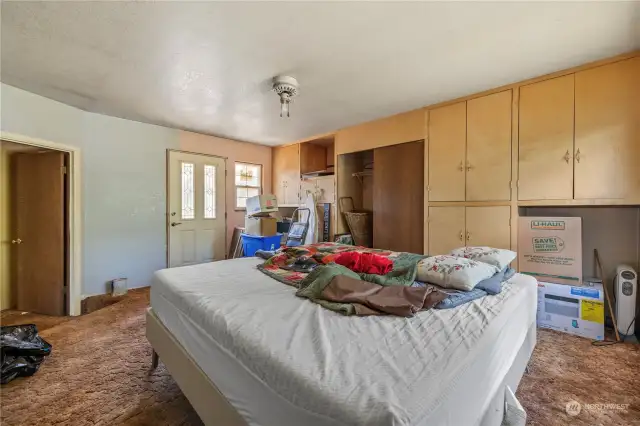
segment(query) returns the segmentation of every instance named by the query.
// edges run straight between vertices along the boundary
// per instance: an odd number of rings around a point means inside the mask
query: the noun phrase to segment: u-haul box
[[[541,281],[573,285],[582,285],[582,236],[581,217],[520,217],[518,232],[518,262],[519,272],[533,276]]]
[[[590,286],[572,286],[561,284],[538,282],[538,298],[537,323],[539,327],[547,328],[597,340],[604,340],[604,299],[602,284],[594,284]]]

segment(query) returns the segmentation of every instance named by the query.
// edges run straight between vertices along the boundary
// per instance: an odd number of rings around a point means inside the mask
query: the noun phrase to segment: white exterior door
[[[176,267],[225,259],[226,239],[226,223],[225,194],[226,162],[224,158],[170,151],[168,169],[169,210],[168,219],[169,253],[169,267]]]

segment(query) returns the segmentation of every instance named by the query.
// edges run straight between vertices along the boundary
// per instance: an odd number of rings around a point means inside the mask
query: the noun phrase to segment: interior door
[[[510,225],[511,210],[510,206],[492,206],[488,207],[466,207],[466,246],[487,246],[495,248],[510,249],[511,245],[510,240],[511,236]]]
[[[629,198],[640,195],[640,56],[630,59],[575,73],[575,168],[574,199],[586,199]]]
[[[13,153],[13,174],[14,182],[12,195],[14,234],[12,242],[15,270],[17,301],[17,309],[41,314],[61,316],[65,314],[65,272],[66,266],[65,245],[66,241],[65,220],[65,154],[61,152],[49,151],[41,153]]]
[[[225,259],[226,237],[226,212],[225,193],[226,165],[225,158],[171,151],[169,151],[169,213],[167,217],[169,241],[169,267],[176,267]]]
[[[465,161],[466,139],[466,102],[458,103],[435,109],[429,111],[429,144],[429,165],[428,169],[429,183],[429,201],[465,201]]]
[[[511,130],[512,116],[511,112],[512,90],[507,90],[467,101],[467,132],[466,201],[487,201],[510,200],[511,196]]]
[[[447,254],[454,249],[465,246],[465,207],[429,207],[429,246],[428,255],[440,255]]]
[[[424,237],[423,233],[424,219],[424,141],[413,142],[374,149],[373,188],[373,246],[376,248],[415,253],[424,253]]]
[[[573,151],[574,129],[574,75],[572,74],[525,86],[520,89],[519,110],[519,167],[518,198],[522,200],[573,199]]]

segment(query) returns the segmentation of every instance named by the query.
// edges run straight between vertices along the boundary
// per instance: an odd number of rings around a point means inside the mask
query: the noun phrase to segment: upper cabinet
[[[273,148],[272,189],[277,198],[278,204],[283,206],[290,205],[298,205],[299,201],[300,185],[301,181],[300,176],[300,144],[296,144],[278,147]]]
[[[571,199],[573,195],[574,86],[574,75],[572,74],[521,87],[519,105],[519,168],[518,199],[523,200],[544,200]]]
[[[300,143],[300,172],[303,174],[324,171],[327,169],[327,148],[323,146],[310,143]]]
[[[512,91],[508,90],[431,110],[429,114],[428,126],[429,130],[429,201],[503,201],[511,199],[511,125]]]
[[[640,198],[640,96],[640,58],[636,57],[520,87],[519,116],[519,155],[518,200],[627,200],[636,204]]]
[[[575,73],[575,176],[574,199],[593,199],[640,198],[640,56]]]
[[[512,90],[507,90],[467,101],[467,112],[466,201],[491,201],[510,200],[511,196],[511,120]]]
[[[429,201],[465,201],[465,171],[466,149],[466,102],[458,103],[435,109],[429,111],[428,129],[429,137],[428,151],[429,165],[428,169],[429,183]]]

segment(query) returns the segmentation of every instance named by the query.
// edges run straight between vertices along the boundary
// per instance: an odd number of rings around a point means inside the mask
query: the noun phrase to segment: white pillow
[[[429,257],[420,261],[417,266],[417,280],[438,285],[445,288],[452,288],[465,291],[471,290],[481,281],[491,277],[499,271],[496,266],[485,263],[463,258],[446,255]]]
[[[461,257],[486,263],[496,266],[499,270],[503,270],[507,266],[517,257],[517,253],[509,250],[492,248],[490,247],[461,247],[451,251],[450,255],[452,256]]]

